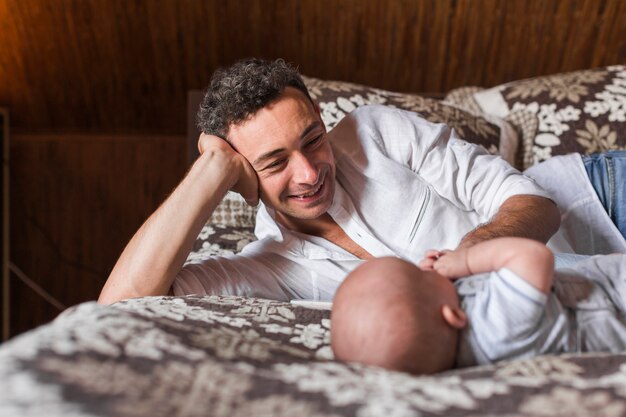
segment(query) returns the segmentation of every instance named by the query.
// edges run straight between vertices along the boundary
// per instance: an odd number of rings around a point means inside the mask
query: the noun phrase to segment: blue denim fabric
[[[626,238],[626,151],[610,151],[608,152],[589,155],[582,157],[584,165],[590,180],[601,202],[611,219],[617,227],[622,235]]]

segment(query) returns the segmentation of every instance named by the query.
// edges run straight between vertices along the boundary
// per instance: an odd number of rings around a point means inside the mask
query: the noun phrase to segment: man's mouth
[[[300,200],[310,199],[318,196],[321,192],[325,183],[325,177],[316,187],[309,191],[305,193],[291,195],[288,197]]]

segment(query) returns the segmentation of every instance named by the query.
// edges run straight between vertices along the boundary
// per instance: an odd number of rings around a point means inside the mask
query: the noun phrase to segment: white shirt
[[[619,353],[626,349],[626,310],[625,306],[626,286],[622,276],[626,266],[626,254],[614,254],[603,256],[595,256],[578,262],[570,268],[556,271],[551,290],[548,294],[541,293],[525,280],[506,268],[491,273],[474,276],[454,282],[461,300],[461,306],[468,318],[468,326],[462,331],[457,358],[457,366],[462,367],[488,364],[500,361],[535,357],[536,355],[596,351]]]
[[[511,196],[522,194],[549,197],[546,192],[499,157],[490,155],[481,147],[462,141],[447,125],[431,123],[410,112],[377,105],[360,107],[342,120],[328,135],[335,156],[337,172],[334,198],[328,213],[352,240],[375,257],[396,256],[418,264],[428,248],[455,248],[465,234],[493,217],[503,202]],[[328,240],[291,231],[274,221],[272,210],[262,205],[257,214],[255,232],[259,240],[250,244],[238,255],[210,259],[186,266],[180,272],[173,286],[175,294],[201,293],[242,295],[281,299],[303,298],[317,300],[331,300],[344,277],[363,261]]]
[[[555,252],[583,254],[587,255],[617,253],[626,253],[626,241],[609,217],[591,183],[588,178],[581,156],[577,153],[561,156],[555,156],[542,163],[527,169],[524,174],[531,177],[549,193],[552,199],[556,202],[561,214],[561,226],[559,230],[548,242],[548,247]]]

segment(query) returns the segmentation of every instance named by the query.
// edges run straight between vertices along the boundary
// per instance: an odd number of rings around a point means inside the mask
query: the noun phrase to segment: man
[[[215,74],[199,111],[199,125],[204,133],[198,142],[201,154],[179,186],[137,232],[121,255],[101,293],[99,302],[108,303],[131,297],[168,294],[205,293],[235,294],[280,299],[300,298],[331,299],[345,275],[369,257],[398,256],[417,263],[429,247],[464,247],[499,236],[522,236],[545,242],[559,229],[559,212],[546,192],[501,160],[459,139],[447,126],[428,122],[411,113],[380,106],[360,108],[347,117],[327,134],[317,106],[311,99],[297,71],[281,61],[245,60]],[[235,256],[211,259],[181,269],[201,228],[229,189],[238,192],[252,205],[263,202],[258,212],[256,234],[260,238]],[[423,263],[427,268],[432,259],[426,258]]]

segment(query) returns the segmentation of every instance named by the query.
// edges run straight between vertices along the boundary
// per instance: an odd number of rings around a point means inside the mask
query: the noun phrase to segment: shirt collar
[[[355,259],[354,255],[349,253],[340,247],[319,237],[311,236],[293,231],[285,227],[276,220],[276,211],[260,202],[256,217],[255,234],[259,240],[267,238],[283,243],[285,250],[295,255],[304,256],[310,259]],[[343,187],[336,181],[334,190],[333,201],[328,211],[332,218],[339,223],[343,219],[349,218],[348,208],[353,206]],[[347,203],[348,207],[344,207]]]

